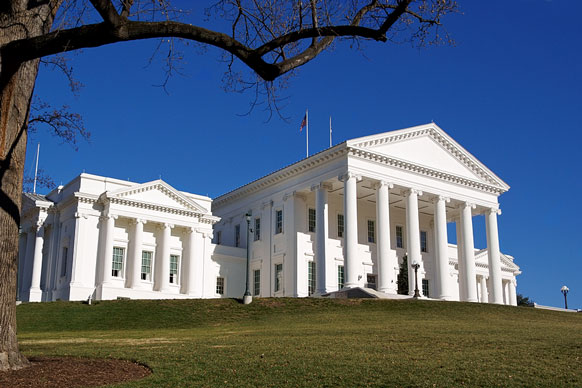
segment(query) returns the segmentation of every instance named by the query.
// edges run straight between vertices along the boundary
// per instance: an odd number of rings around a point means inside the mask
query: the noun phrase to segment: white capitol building
[[[415,127],[349,140],[283,168],[214,199],[176,190],[161,179],[141,184],[84,173],[45,196],[27,193],[23,195],[18,284],[19,298],[24,301],[39,301],[131,298],[145,299],[241,297],[245,289],[246,247],[250,252],[249,282],[251,294],[258,297],[302,297],[327,294],[334,291],[358,288],[381,297],[397,293],[397,278],[403,259],[407,257],[409,294],[413,294],[415,282],[413,264],[418,264],[418,287],[423,297],[439,299],[516,305],[516,276],[521,273],[511,256],[500,252],[497,218],[500,213],[498,197],[510,187],[432,122]],[[473,217],[485,216],[487,248],[479,249],[474,246]],[[455,222],[458,245],[449,244],[447,237],[447,224]],[[247,241],[247,221],[252,230]]]

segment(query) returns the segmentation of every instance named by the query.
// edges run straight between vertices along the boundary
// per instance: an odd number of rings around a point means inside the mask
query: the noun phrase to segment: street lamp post
[[[413,298],[419,298],[420,296],[420,295],[418,287],[418,279],[417,274],[418,268],[421,266],[417,263],[413,263],[412,266],[413,269],[414,267],[415,275],[415,286]]]
[[[569,291],[569,289],[566,285],[562,286],[561,291],[563,294],[564,295],[565,309],[568,309],[567,300],[567,295]]]
[[[251,214],[247,212],[245,215],[247,223],[247,237],[246,242],[247,240],[246,255],[246,268],[245,272],[246,278],[246,283],[245,292],[243,296],[243,304],[250,304],[252,301],[252,297],[249,288],[249,278],[250,256],[250,228]]]

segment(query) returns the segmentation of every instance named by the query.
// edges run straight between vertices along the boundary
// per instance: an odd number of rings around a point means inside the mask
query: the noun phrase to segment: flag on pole
[[[307,122],[307,113],[306,113],[301,123],[300,130],[301,133],[303,129],[305,126],[306,128]]]

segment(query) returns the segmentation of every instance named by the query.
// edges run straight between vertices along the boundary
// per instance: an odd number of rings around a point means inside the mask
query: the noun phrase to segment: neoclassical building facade
[[[141,184],[83,173],[65,186],[61,186],[47,195],[24,194],[19,253],[18,289],[20,301],[76,300],[129,298],[136,299],[208,298],[225,296],[236,297],[244,291],[244,275],[243,264],[246,257],[244,249],[211,244],[213,226],[219,219],[211,214],[211,198],[178,191],[161,180]],[[217,286],[217,282],[225,283],[227,277],[232,284],[229,290]]]
[[[510,187],[435,124],[431,124],[349,140],[281,169],[214,199],[212,213],[222,219],[214,226],[214,242],[221,245],[245,246],[246,214],[250,214],[252,230],[250,275],[255,295],[301,297],[316,294],[323,295],[343,288],[360,287],[370,288],[386,294],[396,294],[397,278],[403,259],[407,257],[409,295],[413,294],[415,283],[413,265],[418,264],[419,289],[421,294],[429,298],[516,305],[516,277],[520,272],[512,257],[500,252],[497,218],[500,213],[498,197]],[[478,250],[474,245],[473,218],[485,216],[487,248]],[[449,244],[447,230],[448,223],[455,223],[457,245]]]
[[[380,295],[394,295],[405,257],[408,270],[408,293],[412,295],[415,282],[413,266],[418,265],[418,286],[423,297],[439,299],[516,305],[516,277],[520,272],[512,257],[500,252],[497,218],[500,213],[498,197],[510,187],[436,125],[431,124],[350,140],[318,153],[214,199],[179,191],[160,180],[142,184],[85,174],[45,196],[24,193],[19,264],[19,298],[25,301],[74,300],[128,298],[194,298],[241,297],[245,287],[246,249],[250,252],[250,267],[247,274],[252,295],[260,297],[327,295],[331,292],[348,288],[362,287]],[[485,216],[487,248],[478,249],[474,246],[473,218]],[[447,224],[455,223],[457,244],[448,243]]]

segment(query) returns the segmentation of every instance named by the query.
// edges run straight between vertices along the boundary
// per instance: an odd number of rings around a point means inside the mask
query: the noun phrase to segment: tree
[[[523,294],[517,294],[517,305],[520,306],[530,307],[534,307],[534,303],[535,304],[533,300],[530,300],[530,298],[522,295]]]
[[[397,277],[397,290],[398,294],[409,295],[408,272],[407,256],[404,256],[401,264],[399,269],[399,273]]]
[[[301,0],[291,1],[219,0],[206,10],[207,14],[229,23],[229,32],[225,33],[180,21],[184,14],[182,10],[173,7],[168,0],[1,0],[0,5],[0,370],[17,369],[27,365],[27,361],[17,350],[15,308],[17,255],[23,173],[28,131],[28,121],[39,61],[44,58],[83,48],[96,47],[119,42],[156,38],[168,45],[166,68],[168,77],[175,71],[174,62],[178,57],[175,44],[180,40],[219,48],[225,53],[227,87],[240,90],[253,88],[256,96],[262,95],[273,108],[277,109],[277,81],[286,80],[296,69],[312,60],[339,38],[350,39],[357,48],[362,41],[393,42],[410,42],[417,46],[448,42],[446,32],[441,36],[443,15],[457,11],[454,0]]]

